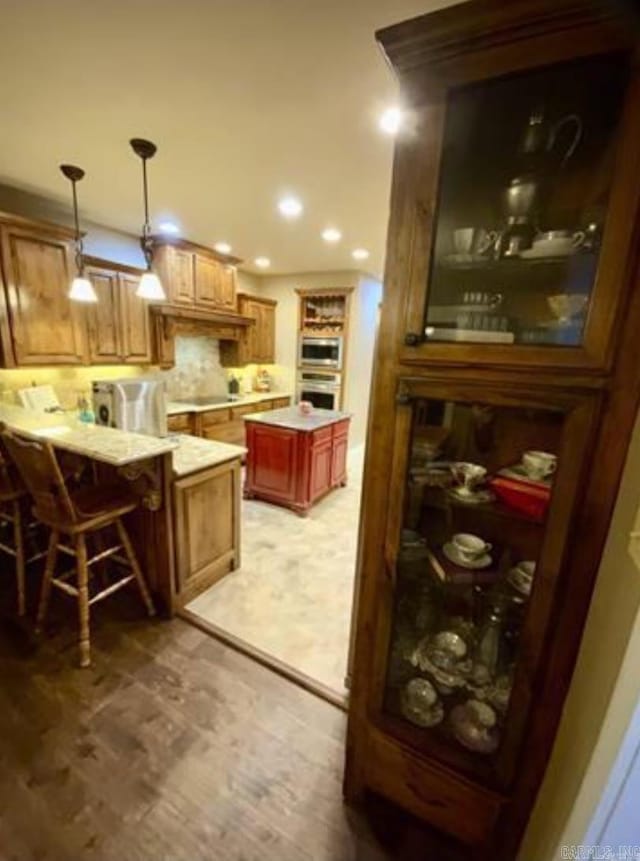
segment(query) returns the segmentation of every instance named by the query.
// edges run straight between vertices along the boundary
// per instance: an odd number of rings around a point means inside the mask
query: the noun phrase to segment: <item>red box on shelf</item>
[[[513,476],[507,476],[500,473],[493,478],[489,480],[488,484],[501,502],[505,505],[525,515],[538,522],[543,522],[546,516],[551,496],[551,485],[547,482],[540,482]]]

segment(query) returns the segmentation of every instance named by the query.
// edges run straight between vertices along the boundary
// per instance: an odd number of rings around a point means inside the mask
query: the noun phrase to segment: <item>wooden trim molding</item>
[[[229,265],[236,266],[244,262],[242,258],[218,252],[211,248],[179,237],[172,237],[155,235],[151,237],[154,247],[171,246],[179,248],[212,258],[224,264]]]

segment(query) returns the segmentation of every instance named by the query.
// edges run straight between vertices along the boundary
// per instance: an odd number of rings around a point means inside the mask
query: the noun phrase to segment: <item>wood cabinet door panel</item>
[[[217,269],[215,287],[216,304],[222,308],[235,309],[236,303],[235,272],[234,267],[220,263],[216,263]]]
[[[231,464],[224,464],[177,481],[174,487],[176,529],[177,589],[179,599],[182,605],[236,566],[239,555],[239,466],[237,461]]]
[[[247,441],[249,449],[247,475],[249,490],[254,490],[284,502],[295,502],[298,472],[299,436],[296,431],[284,428],[280,428],[249,422],[247,426]]]
[[[170,280],[168,291],[174,301],[179,304],[193,305],[195,298],[194,269],[194,255],[190,252],[173,247],[169,256]]]
[[[105,269],[93,267],[87,267],[86,274],[91,281],[98,297],[97,303],[88,305],[86,310],[88,339],[89,358],[92,363],[116,363],[122,360],[121,325],[119,286],[119,280],[116,272]]]
[[[218,263],[213,259],[200,255],[196,254],[194,266],[195,288],[195,298],[196,304],[211,307],[217,306],[218,302]]]
[[[332,448],[331,479],[331,486],[336,486],[345,482],[347,477],[347,467],[348,437],[345,435],[334,438]]]
[[[243,421],[230,421],[223,424],[213,425],[203,428],[202,436],[208,439],[244,446],[245,444],[245,429]]]
[[[131,364],[151,362],[151,345],[149,312],[147,302],[136,295],[136,291],[139,283],[139,277],[125,273],[119,273],[120,290],[122,339],[122,352],[124,361]]]
[[[312,446],[311,451],[311,464],[309,480],[309,501],[312,501],[327,492],[331,486],[332,460],[332,445],[330,440],[316,446]]]
[[[75,273],[68,242],[24,231],[8,229],[2,231],[3,262],[7,284],[10,324],[16,362],[19,365],[63,364],[82,364],[86,358],[86,344],[82,309],[68,298],[69,286]]]

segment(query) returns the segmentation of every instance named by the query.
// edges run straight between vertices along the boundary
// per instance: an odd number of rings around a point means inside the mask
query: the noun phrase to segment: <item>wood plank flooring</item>
[[[145,622],[135,599],[125,595],[98,608],[92,627],[93,667],[86,671],[76,668],[73,606],[68,603],[55,630],[39,645],[10,623],[0,620],[0,861],[200,861],[379,861],[390,858],[423,858],[419,828],[405,816],[377,808],[367,815],[344,807],[341,794],[345,714],[181,620]]]

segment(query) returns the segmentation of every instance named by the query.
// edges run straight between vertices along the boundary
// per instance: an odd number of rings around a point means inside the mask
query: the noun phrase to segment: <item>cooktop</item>
[[[186,404],[194,404],[198,406],[218,405],[219,404],[232,402],[233,399],[228,396],[201,396],[203,397],[177,398],[173,399],[175,403]]]

